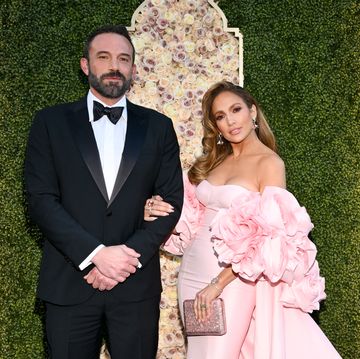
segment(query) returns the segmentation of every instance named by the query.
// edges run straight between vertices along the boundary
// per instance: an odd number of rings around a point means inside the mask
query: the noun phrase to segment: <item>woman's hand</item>
[[[163,200],[161,196],[157,195],[156,195],[151,198],[146,200],[145,206],[144,209],[144,220],[147,221],[152,221],[156,220],[159,216],[167,216],[174,211],[173,207],[168,203],[164,201]]]
[[[196,317],[199,321],[206,321],[210,316],[212,312],[212,304],[213,300],[217,298],[221,294],[223,289],[218,285],[210,284],[196,294],[194,305],[194,309]]]

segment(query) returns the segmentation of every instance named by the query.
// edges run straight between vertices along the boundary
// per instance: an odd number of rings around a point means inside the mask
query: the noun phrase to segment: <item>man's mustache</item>
[[[112,72],[111,72],[101,75],[100,79],[103,80],[107,78],[112,78],[117,77],[121,79],[122,81],[126,81],[126,80],[125,76],[120,72],[118,71],[114,71]]]

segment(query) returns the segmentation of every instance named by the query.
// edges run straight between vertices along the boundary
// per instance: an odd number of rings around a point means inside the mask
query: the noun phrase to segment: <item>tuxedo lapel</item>
[[[89,121],[88,111],[87,109],[86,100],[82,100],[72,113],[72,114],[68,122],[74,136],[75,141],[88,168],[101,193],[107,202],[109,201],[104,178],[102,170],[100,158],[91,124]]]
[[[131,102],[127,101],[127,109],[128,115],[126,136],[124,149],[120,166],[114,187],[108,206],[113,202],[131,172],[136,162],[144,142],[147,130],[147,122],[140,115],[135,106]]]

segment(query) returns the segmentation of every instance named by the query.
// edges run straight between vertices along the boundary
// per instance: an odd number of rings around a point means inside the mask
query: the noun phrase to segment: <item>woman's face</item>
[[[229,91],[218,94],[212,103],[212,113],[219,131],[221,132],[224,138],[231,143],[240,143],[251,134],[255,134],[252,118],[256,118],[256,107],[254,104],[250,109],[246,104],[241,97]]]

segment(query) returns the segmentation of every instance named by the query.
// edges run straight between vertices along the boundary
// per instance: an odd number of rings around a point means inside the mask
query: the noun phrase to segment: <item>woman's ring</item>
[[[200,304],[200,308],[205,310],[207,308],[206,304]]]

